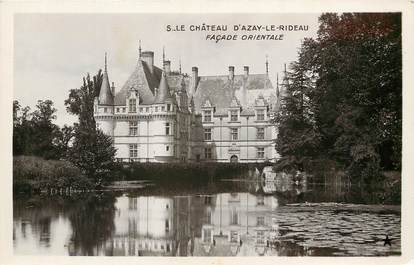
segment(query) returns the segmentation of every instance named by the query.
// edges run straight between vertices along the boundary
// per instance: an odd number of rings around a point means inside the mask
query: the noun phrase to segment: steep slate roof
[[[171,93],[179,91],[181,87],[182,81],[183,80],[184,80],[186,88],[190,87],[189,86],[190,79],[183,76],[184,75],[173,74],[171,75],[167,75],[167,81],[170,88],[170,91]]]
[[[100,90],[99,97],[99,104],[106,105],[113,105],[114,99],[114,98],[112,94],[107,71],[106,68],[103,74],[103,78]]]
[[[206,100],[209,99],[216,108],[216,115],[222,115],[221,110],[229,107],[232,100],[242,90],[243,86],[246,88],[246,96],[247,106],[241,106],[243,107],[254,106],[254,99],[260,94],[258,93],[267,94],[271,99],[272,95],[277,93],[273,88],[272,84],[266,74],[249,74],[247,78],[243,75],[235,75],[233,80],[229,79],[228,75],[216,76],[201,76],[198,85],[194,98],[196,110],[199,111]]]
[[[170,89],[167,82],[166,77],[164,72],[163,72],[161,77],[161,81],[160,81],[157,94],[155,98],[154,103],[158,104],[167,102],[168,101],[172,101],[173,99],[172,95],[171,97]]]
[[[154,66],[153,69],[154,69],[152,74],[147,64],[143,60],[138,60],[136,67],[133,72],[120,91],[116,93],[115,100],[115,105],[125,105],[128,92],[132,87],[138,90],[141,101],[140,103],[145,105],[153,103],[154,99],[154,88],[159,86],[162,70]]]
[[[227,110],[234,96],[240,100],[239,95],[244,85],[246,89],[246,98],[247,106],[242,106],[242,111],[241,115],[254,115],[253,109],[251,109],[254,105],[256,98],[261,95],[268,99],[274,104],[276,104],[276,91],[266,74],[249,74],[247,78],[243,75],[234,75],[233,80],[230,80],[228,75],[210,76],[199,76],[198,86],[193,97],[196,112],[201,111],[201,107],[208,98],[216,109],[215,116],[222,115],[227,115]],[[138,90],[141,102],[139,103],[146,105],[154,103],[155,97],[155,93],[154,89],[160,85],[161,76],[162,70],[156,66],[152,66],[155,72],[151,73],[146,62],[139,60],[136,67],[131,75],[120,91],[115,96],[115,105],[125,105],[128,92],[132,87]],[[166,75],[167,84],[170,89],[171,95],[180,89],[183,79],[188,93],[190,92],[191,76],[179,74]],[[190,94],[189,100],[192,98]]]

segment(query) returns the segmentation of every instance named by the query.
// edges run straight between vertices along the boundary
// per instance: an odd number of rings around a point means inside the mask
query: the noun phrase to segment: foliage
[[[78,190],[82,190],[91,188],[91,182],[81,174],[80,170],[71,163],[67,161],[46,160],[39,157],[29,156],[18,156],[13,158],[13,186],[15,191],[46,191],[70,188]]]
[[[286,74],[284,79],[282,96],[279,112],[276,114],[274,122],[278,125],[278,137],[276,141],[276,147],[279,153],[282,157],[278,164],[279,169],[296,170],[304,170],[305,165],[307,165],[317,153],[316,151],[320,141],[320,137],[316,127],[315,121],[313,116],[312,93],[315,86],[315,77],[312,72],[312,60],[309,60],[308,56],[314,44],[313,40],[306,40],[303,45],[299,54],[298,62],[293,63],[291,66],[292,71]]]
[[[82,173],[93,179],[95,185],[100,186],[105,181],[114,165],[113,162],[116,150],[113,146],[113,141],[111,137],[104,134],[101,130],[97,130],[94,132],[88,132],[76,126],[74,143],[69,152],[69,160],[82,170]]]
[[[39,100],[34,111],[30,113],[30,108],[26,107],[22,108],[17,100],[13,102],[13,155],[33,155],[49,159],[56,159],[62,157],[63,155],[62,147],[59,148],[56,142],[62,132],[60,130],[58,126],[53,123],[56,118],[56,111],[51,100]]]
[[[100,69],[96,75],[91,79],[89,74],[83,78],[83,82],[82,86],[78,89],[71,89],[69,95],[68,99],[65,100],[65,105],[68,113],[78,116],[79,126],[84,129],[88,129],[94,131],[96,127],[95,121],[93,115],[94,98],[99,96],[99,92],[102,83],[103,75]]]
[[[96,129],[96,125],[93,114],[94,98],[99,95],[99,91],[102,81],[102,74],[100,69],[97,75],[91,79],[89,73],[83,80],[83,85],[78,89],[71,89],[69,97],[65,102],[68,112],[78,116],[79,124],[75,124],[73,132],[73,144],[69,151],[68,159],[81,169],[84,174],[93,179],[95,185],[99,186],[104,182],[113,166],[115,151],[111,137],[106,135],[101,131]]]
[[[306,159],[323,159],[336,161],[339,168],[343,167],[355,179],[369,183],[378,179],[383,170],[401,170],[402,103],[401,48],[401,14],[395,13],[344,13],[340,15],[327,13],[320,16],[319,21],[320,25],[317,38],[313,40],[305,40],[300,51],[298,60],[291,65],[291,70],[286,77],[286,95],[282,103],[281,112],[276,120],[280,125],[276,147],[286,164],[297,167]],[[305,99],[304,101],[298,100],[297,95]],[[310,82],[306,82],[305,75]]]

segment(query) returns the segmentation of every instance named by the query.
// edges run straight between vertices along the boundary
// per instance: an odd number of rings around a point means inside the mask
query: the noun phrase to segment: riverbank
[[[68,161],[62,160],[46,160],[42,158],[33,156],[18,156],[13,158],[13,188],[14,192],[25,193],[37,193],[41,192],[54,193],[73,190],[80,191],[92,189],[93,185],[91,181],[81,173],[81,172],[78,168]]]
[[[281,197],[290,197],[296,188],[305,189],[291,182],[288,187],[276,179],[274,183],[260,184],[263,179],[259,178],[260,173],[267,164],[215,163],[173,163],[169,164],[149,163],[115,163],[112,171],[108,173],[104,183],[96,188],[93,182],[93,178],[89,178],[82,174],[80,170],[68,161],[46,160],[38,157],[26,156],[13,157],[13,188],[15,193],[74,194],[86,191],[135,189],[140,192],[179,193],[190,190],[200,192],[213,192],[219,187],[225,187],[229,186],[255,193],[259,184],[267,191],[274,189],[278,192],[285,189]],[[385,179],[375,185],[360,185],[348,182],[346,175],[342,172],[329,172],[321,172],[320,177],[315,176],[306,180],[308,188],[315,189],[316,185],[323,185],[323,189],[318,188],[320,196],[330,197],[325,187],[334,187],[341,190],[350,190],[358,196],[371,197],[367,202],[377,204],[399,204],[401,199],[401,181],[400,172],[384,172]],[[228,181],[235,181],[231,186]],[[308,202],[316,199],[307,198]]]

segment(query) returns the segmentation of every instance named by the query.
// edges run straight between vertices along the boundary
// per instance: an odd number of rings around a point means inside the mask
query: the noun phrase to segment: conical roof
[[[106,54],[105,55],[105,69],[103,74],[103,78],[100,90],[99,97],[99,104],[106,105],[113,105],[114,103],[114,97],[111,91],[111,89],[110,85],[107,71]]]
[[[162,72],[162,74],[157,94],[154,101],[154,104],[159,104],[164,103],[167,101],[172,101],[173,99],[170,93],[170,90],[166,79],[165,72]]]

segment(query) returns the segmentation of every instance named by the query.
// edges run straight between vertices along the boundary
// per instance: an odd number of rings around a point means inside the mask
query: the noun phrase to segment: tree
[[[55,159],[59,157],[58,151],[54,141],[59,133],[59,127],[52,122],[56,119],[56,110],[53,106],[53,102],[50,100],[39,100],[36,106],[36,110],[30,113],[30,107],[21,108],[21,107],[18,101],[14,101],[13,106],[13,155],[34,155],[49,159]]]
[[[101,185],[112,168],[115,154],[112,138],[96,128],[96,124],[93,115],[94,98],[99,95],[99,91],[102,81],[102,74],[100,69],[97,75],[91,80],[89,73],[83,80],[83,85],[78,89],[71,89],[69,97],[65,102],[68,112],[78,116],[79,123],[75,125],[73,133],[73,144],[69,151],[69,160],[81,169],[88,177],[92,178],[97,186]]]
[[[64,125],[58,133],[54,143],[57,147],[58,153],[59,153],[59,157],[66,158],[68,157],[69,153],[68,153],[72,142],[74,137],[75,127],[77,125],[72,126]]]
[[[83,78],[83,85],[78,89],[71,89],[69,95],[68,99],[65,100],[66,109],[70,114],[77,115],[79,120],[79,125],[82,129],[94,131],[96,127],[95,121],[93,115],[93,109],[94,101],[95,97],[99,96],[100,88],[102,83],[103,75],[100,69],[95,77],[91,79],[89,74]]]
[[[33,131],[33,137],[36,142],[34,146],[36,147],[33,150],[33,155],[39,156],[48,159],[55,159],[59,158],[57,147],[54,143],[56,138],[59,133],[59,127],[52,122],[56,119],[56,108],[53,107],[53,102],[50,100],[39,100],[36,106],[36,110],[32,113],[32,120],[31,120]]]
[[[297,62],[292,63],[290,72],[285,72],[285,76],[283,86],[283,90],[279,112],[277,114],[274,121],[278,126],[278,136],[276,142],[276,149],[282,157],[278,164],[279,169],[296,170],[304,170],[306,165],[317,155],[317,147],[319,144],[319,136],[315,126],[315,122],[311,104],[312,92],[315,85],[315,77],[312,72],[311,60],[309,60],[308,54],[314,44],[311,39],[306,39],[299,53],[299,58]]]
[[[333,160],[348,171],[353,177],[370,182],[376,180],[383,169],[400,169],[401,165],[402,90],[401,59],[401,14],[395,13],[351,13],[335,14],[327,13],[320,16],[318,35],[315,40],[305,40],[300,51],[298,60],[292,65],[292,70],[287,77],[289,85],[287,96],[279,114],[280,118],[279,138],[276,145],[283,159],[295,154],[295,162],[310,156],[319,159]],[[312,139],[319,139],[306,147],[303,151],[304,141],[300,140],[304,133]],[[313,77],[307,80],[314,81],[313,85],[306,85],[306,80],[302,80],[302,73]],[[313,129],[311,135],[305,131],[308,120],[313,122]],[[311,114],[312,120],[300,119],[303,112]],[[296,120],[297,124],[291,123]]]
[[[80,130],[78,126],[75,130],[74,142],[69,152],[69,160],[82,170],[84,174],[94,180],[95,185],[100,186],[105,182],[105,179],[113,168],[113,162],[116,150],[113,146],[113,141],[111,137],[104,134],[101,130],[97,130],[93,133],[87,132],[84,130]]]
[[[340,16],[336,14],[325,14],[320,17],[320,28],[318,33],[319,59],[318,65],[317,104],[322,105],[328,101],[331,107],[318,113],[320,127],[330,127],[334,129],[325,133],[326,147],[332,150],[329,153],[341,161],[353,176],[365,176],[369,179],[374,179],[380,174],[381,166],[399,169],[401,161],[401,90],[401,18],[399,14],[375,14],[345,13]],[[388,154],[384,154],[384,150],[388,150]],[[334,113],[327,114],[330,111]]]

